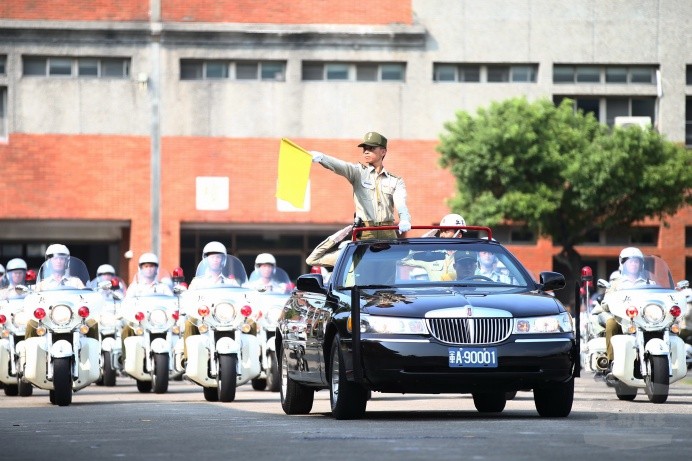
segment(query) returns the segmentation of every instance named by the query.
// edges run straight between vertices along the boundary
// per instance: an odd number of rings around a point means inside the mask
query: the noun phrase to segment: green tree
[[[441,155],[440,164],[451,171],[457,182],[457,192],[450,204],[453,210],[463,215],[468,223],[491,226],[507,222],[524,224],[538,235],[551,237],[554,243],[562,247],[557,261],[563,266],[568,283],[572,287],[581,266],[581,257],[575,249],[591,231],[626,227],[647,217],[663,219],[692,202],[692,154],[683,147],[667,141],[654,130],[634,127],[612,129],[599,123],[591,114],[575,113],[571,100],[565,100],[557,107],[548,99],[530,103],[524,97],[491,104],[489,108],[478,109],[476,117],[464,112],[457,112],[455,121],[445,123],[438,150]],[[569,293],[561,293],[561,299],[569,298]]]

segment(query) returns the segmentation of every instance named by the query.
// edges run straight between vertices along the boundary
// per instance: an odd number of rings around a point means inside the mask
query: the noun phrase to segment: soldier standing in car
[[[344,177],[352,184],[353,190],[356,217],[362,219],[365,226],[394,226],[394,211],[398,212],[399,218],[398,230],[401,234],[411,229],[411,217],[406,204],[407,195],[404,180],[400,177],[392,174],[384,168],[383,161],[387,153],[387,138],[376,132],[367,132],[359,146],[363,149],[363,163],[349,163],[317,151],[310,151],[314,163],[319,163],[324,167]],[[396,238],[396,231],[365,231],[361,234],[360,239],[386,238]]]

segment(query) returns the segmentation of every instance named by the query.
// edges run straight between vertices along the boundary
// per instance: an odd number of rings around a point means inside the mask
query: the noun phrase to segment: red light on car
[[[198,308],[198,314],[202,317],[204,317],[209,316],[210,312],[210,311],[209,307],[205,306],[203,306]]]
[[[44,317],[45,319],[46,314],[45,310],[42,308],[36,308],[34,312],[34,317],[39,320],[42,320]]]
[[[113,278],[112,280],[111,278],[111,283],[112,289],[119,289],[120,285],[119,279],[115,278]]]
[[[78,315],[83,318],[87,318],[89,315],[89,308],[85,306],[83,306],[78,309]]]
[[[174,269],[172,273],[172,276],[178,278],[183,278],[184,276],[184,272],[182,268],[180,267],[178,267]]]
[[[139,322],[141,322],[145,317],[144,313],[142,312],[137,312],[135,315],[135,319]]]
[[[0,314],[0,324],[5,324],[7,319],[5,315]]]
[[[315,274],[321,274],[321,266],[312,266],[310,272],[310,273]]]
[[[626,315],[631,318],[633,318],[637,316],[638,314],[638,310],[635,306],[631,306],[626,309]]]
[[[179,318],[179,311],[177,310],[173,312],[172,317],[173,319],[177,321]]]
[[[671,307],[670,312],[671,315],[676,318],[680,316],[681,314],[681,309],[679,306],[675,305]]]
[[[247,317],[251,315],[252,313],[252,308],[248,305],[246,305],[241,308],[240,313],[245,317]]]

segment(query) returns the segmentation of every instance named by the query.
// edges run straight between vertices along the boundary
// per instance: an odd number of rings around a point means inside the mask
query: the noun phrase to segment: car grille
[[[435,318],[426,320],[429,329],[433,337],[442,342],[452,344],[487,344],[498,343],[506,339],[511,334],[512,318]]]

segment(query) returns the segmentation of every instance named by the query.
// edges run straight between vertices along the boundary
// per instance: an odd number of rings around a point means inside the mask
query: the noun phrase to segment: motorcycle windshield
[[[243,286],[247,281],[247,274],[241,261],[232,255],[210,254],[199,263],[193,280],[190,285],[190,289],[201,288],[205,288],[224,284],[228,284],[236,286]]]
[[[673,277],[667,263],[660,257],[653,255],[646,255],[644,261],[644,265],[641,271],[637,274],[621,274],[619,278],[613,282],[613,288],[617,290],[640,289],[645,288],[649,289],[653,288],[670,289],[674,289]]]
[[[279,267],[274,267],[271,273],[262,273],[263,268],[256,269],[251,273],[248,281],[245,286],[249,288],[265,292],[280,293],[290,293],[291,282],[289,277],[285,270]]]
[[[38,291],[51,290],[63,290],[80,289],[85,288],[89,280],[89,274],[84,262],[77,258],[72,256],[56,255],[44,262],[37,275],[37,281],[36,286]]]

